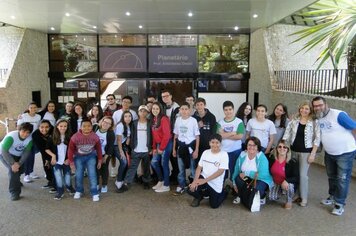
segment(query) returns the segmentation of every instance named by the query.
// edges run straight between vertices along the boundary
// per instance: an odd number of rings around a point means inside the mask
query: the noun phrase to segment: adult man
[[[131,105],[133,100],[131,96],[124,96],[122,100],[122,108],[119,110],[115,111],[112,117],[114,121],[115,126],[116,125],[120,122],[121,118],[122,115],[124,111],[130,111],[132,115],[133,120],[137,120],[138,118],[137,114],[134,110],[130,109]]]
[[[343,215],[345,202],[348,193],[351,176],[353,161],[356,156],[356,144],[355,140],[356,130],[356,122],[349,117],[348,114],[343,111],[329,108],[324,97],[318,96],[312,99],[313,108],[319,121],[321,133],[321,141],[325,150],[325,163],[329,184],[329,197],[320,202],[324,205],[335,205],[331,213],[335,215]]]
[[[166,114],[170,120],[171,128],[172,133],[173,133],[173,129],[175,122],[176,119],[179,115],[179,105],[175,102],[173,101],[172,97],[172,93],[168,90],[162,90],[161,95],[162,100],[164,104],[165,115]],[[179,171],[178,165],[177,158],[175,158],[171,155],[170,159],[172,167],[172,170],[170,178],[171,182],[173,182],[177,181],[177,178]]]
[[[121,107],[120,105],[116,103],[116,98],[114,94],[108,94],[106,97],[107,103],[103,110],[104,116],[113,116],[113,113],[118,110],[122,108]]]

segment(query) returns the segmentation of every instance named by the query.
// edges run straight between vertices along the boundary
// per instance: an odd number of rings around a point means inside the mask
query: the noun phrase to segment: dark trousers
[[[56,183],[55,185],[55,180],[53,172],[52,165],[50,164],[46,166],[45,163],[46,165],[46,160],[43,155],[41,155],[42,157],[43,168],[45,172],[47,181],[48,181],[48,184],[54,187],[55,187]]]
[[[209,203],[212,209],[213,208],[218,208],[222,203],[225,199],[227,194],[226,193],[224,189],[223,189],[221,193],[217,193],[212,187],[211,188],[207,182],[206,184],[198,186],[198,188],[193,192],[192,193],[189,189],[188,193],[195,198],[201,200],[205,197],[209,196]],[[204,177],[200,175],[200,179],[204,179]]]
[[[260,197],[263,198],[266,196],[266,192],[268,188],[268,184],[260,180],[257,180],[256,183],[256,188],[259,192],[260,193]],[[244,187],[246,187],[245,182],[243,179],[241,179],[239,175],[238,175],[235,180],[236,185],[239,191],[238,192],[239,197],[240,189],[242,189]]]
[[[99,185],[100,176],[102,179],[102,186],[106,186],[108,183],[108,179],[109,173],[108,169],[110,161],[111,158],[109,156],[106,161],[107,162],[103,162],[100,169],[97,169],[97,182]]]
[[[133,151],[132,151],[131,155],[132,159],[131,160],[131,164],[128,169],[124,180],[126,183],[131,184],[133,181],[135,177],[140,161],[142,160],[141,164],[143,168],[143,177],[142,179],[144,183],[148,183],[151,181],[150,172],[150,160],[148,152],[142,153],[137,153]]]
[[[3,155],[0,155],[0,159],[1,161],[8,170],[9,183],[9,187],[8,188],[11,195],[19,196],[21,194],[21,190],[20,175],[24,172],[23,165],[21,166],[19,171],[15,173],[15,172],[12,171],[11,166],[11,165],[4,160],[2,156]]]

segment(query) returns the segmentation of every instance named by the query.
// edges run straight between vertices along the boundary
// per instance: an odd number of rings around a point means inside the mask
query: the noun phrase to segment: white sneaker
[[[335,204],[335,205],[331,213],[335,215],[341,216],[343,214],[344,210],[344,206],[339,204]]]
[[[40,177],[34,173],[32,172],[30,175],[31,178],[34,179],[39,179]]]
[[[324,199],[322,199],[320,203],[324,205],[330,205],[335,204],[335,200],[334,200],[333,196],[329,196],[328,198]]]
[[[25,175],[24,177],[24,181],[25,183],[29,183],[32,182],[31,177],[30,179],[30,175]]]
[[[163,181],[159,181],[156,185],[151,188],[154,190],[156,190],[162,187],[163,185]]]
[[[115,181],[115,184],[118,189],[120,189],[122,187],[123,183],[123,181]]]
[[[101,189],[101,193],[107,193],[108,191],[108,189],[106,185],[103,185]]]
[[[233,204],[240,204],[241,200],[240,197],[237,196],[233,201]]]
[[[76,199],[80,199],[82,195],[83,194],[79,192],[75,192],[74,197],[72,198]]]
[[[260,200],[260,205],[265,205],[266,203],[266,197],[261,199]]]
[[[97,195],[93,195],[93,202],[98,202],[100,200],[99,195],[98,193]]]
[[[111,166],[110,176],[112,177],[116,177],[116,168],[112,167]]]
[[[155,192],[160,193],[165,192],[169,192],[170,190],[170,186],[166,186],[162,185],[160,188],[156,189],[155,188]]]

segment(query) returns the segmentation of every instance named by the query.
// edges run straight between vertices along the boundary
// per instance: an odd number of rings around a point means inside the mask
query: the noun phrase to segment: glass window
[[[147,36],[143,34],[112,34],[108,35],[100,35],[99,38],[99,46],[146,46],[147,44]]]
[[[196,46],[197,44],[197,35],[196,35],[189,34],[185,35],[167,34],[169,35],[158,34],[160,35],[149,35],[149,46]]]

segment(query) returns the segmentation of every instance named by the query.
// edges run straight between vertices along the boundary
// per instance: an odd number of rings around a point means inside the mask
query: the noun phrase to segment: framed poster
[[[79,88],[82,89],[87,89],[88,88],[88,84],[87,81],[79,81]]]

